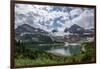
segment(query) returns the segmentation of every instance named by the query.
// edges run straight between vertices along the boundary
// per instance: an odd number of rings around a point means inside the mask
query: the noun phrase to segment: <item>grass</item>
[[[59,64],[59,63],[53,60],[47,59],[41,59],[43,60],[39,59],[35,60],[29,59],[25,58],[27,59],[23,58],[25,59],[15,59],[16,64],[14,65],[18,66],[31,65],[35,65],[48,64]]]
[[[95,46],[93,42],[90,43],[86,42],[88,43],[84,43],[80,46],[85,48],[85,51],[80,53],[81,54],[70,56],[62,56],[56,55],[49,53],[47,53],[47,52],[34,49],[29,49],[24,46],[25,45],[21,43],[17,43],[16,45],[15,56],[15,65],[18,66],[32,65],[36,65],[51,64],[59,64],[72,63],[76,63],[87,62],[85,63],[90,62],[95,62]]]

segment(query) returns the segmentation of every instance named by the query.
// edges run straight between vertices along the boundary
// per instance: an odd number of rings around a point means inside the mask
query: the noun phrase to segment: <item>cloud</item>
[[[72,20],[72,23],[80,25],[82,27],[83,27],[87,29],[89,28],[93,28],[94,24],[94,12],[93,12],[90,10],[84,10],[84,12],[82,13],[77,17]]]
[[[75,9],[74,9],[71,11],[70,12],[71,17],[73,18],[77,17],[81,14],[82,14],[83,11],[82,8],[77,8]]]
[[[44,27],[45,26],[49,26],[53,25],[53,22],[55,19],[60,17],[63,16],[63,19],[64,21],[69,14],[67,12],[65,13],[61,11],[52,11],[54,10],[51,11],[52,8],[53,10],[53,6],[49,6],[39,5],[30,5],[20,4],[16,4],[15,9],[15,15],[16,13],[15,17],[15,21],[16,27],[19,25],[24,24],[22,23],[26,23],[37,26],[37,27],[42,28],[42,25]],[[59,21],[59,20],[57,22],[61,23]],[[40,24],[37,24],[38,23]]]
[[[51,31],[54,29],[58,29],[58,32],[63,32],[66,27],[69,27],[73,25],[73,24],[77,24],[85,28],[89,28],[93,27],[94,21],[94,10],[89,8],[76,7],[72,7],[58,6],[41,5],[23,4],[16,4],[15,7],[15,28],[16,28],[20,25],[26,23],[26,24],[30,24],[31,26],[43,29],[50,32]]]

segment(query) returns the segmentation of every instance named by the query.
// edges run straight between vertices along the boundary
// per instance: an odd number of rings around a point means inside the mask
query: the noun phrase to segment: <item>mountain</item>
[[[54,33],[57,33],[58,31],[54,29],[53,31],[52,29],[53,34],[48,33],[50,32],[48,32],[43,30],[44,29],[36,28],[27,24],[23,24],[19,26],[15,29],[15,38],[16,40],[20,40],[24,42],[36,42],[34,43],[38,42],[41,43],[45,43],[60,42],[65,42],[65,41],[69,42],[73,42],[81,40],[81,38],[90,37],[94,36],[93,35],[93,29],[85,29],[76,24],[73,25],[69,28],[65,28],[64,32],[66,33],[70,32],[69,33],[68,35],[60,36],[55,36]]]
[[[67,30],[71,33],[76,34],[83,34],[85,30],[85,29],[76,24],[74,24]]]
[[[68,28],[66,28],[65,27],[64,32],[67,32],[68,30]]]
[[[21,35],[23,33],[43,33],[47,34],[49,33],[39,28],[35,28],[27,24],[23,24],[19,26],[18,26],[15,31],[16,31],[16,34]]]
[[[39,28],[35,28],[27,24],[25,24],[18,26],[15,30],[15,35],[17,40],[21,40],[25,42],[52,42],[52,40],[50,36],[49,37],[49,33]]]
[[[85,33],[93,33],[94,31],[94,29],[85,29]]]

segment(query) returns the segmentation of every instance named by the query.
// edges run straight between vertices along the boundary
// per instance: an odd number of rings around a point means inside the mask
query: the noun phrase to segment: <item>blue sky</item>
[[[30,25],[34,27],[40,28],[50,32],[51,31],[54,29],[58,29],[56,30],[61,31],[63,32],[65,28],[68,28],[74,24],[76,24],[87,29],[88,28],[93,28],[94,24],[94,10],[93,8],[89,8],[75,7],[60,6],[56,6],[42,5],[26,4],[16,4],[15,7],[15,25],[16,29],[19,25],[25,24],[25,23]]]

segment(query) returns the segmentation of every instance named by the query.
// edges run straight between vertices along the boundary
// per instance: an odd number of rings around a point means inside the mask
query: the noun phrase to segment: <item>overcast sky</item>
[[[64,31],[64,29],[73,25],[74,24],[76,24],[87,29],[88,28],[93,28],[94,24],[94,10],[93,8],[89,8],[75,7],[60,6],[56,6],[42,5],[26,4],[16,4],[15,7],[15,28],[16,28],[20,25],[25,24],[25,23],[30,25],[34,27],[41,28],[47,31],[52,31],[50,30],[57,29],[59,31]]]

